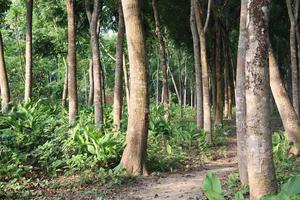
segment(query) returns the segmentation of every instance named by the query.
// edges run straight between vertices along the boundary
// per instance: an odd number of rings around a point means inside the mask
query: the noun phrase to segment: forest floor
[[[234,121],[227,121],[227,125],[230,131],[229,135],[221,138],[223,140],[221,145],[217,145],[212,147],[209,159],[205,162],[204,162],[198,151],[191,151],[187,157],[186,161],[179,167],[168,172],[154,172],[149,176],[130,179],[126,179],[124,184],[117,186],[105,186],[95,182],[80,184],[81,180],[77,177],[64,177],[61,181],[56,180],[54,181],[60,189],[46,191],[47,196],[60,197],[56,199],[71,199],[90,200],[94,199],[99,200],[168,200],[202,200],[206,199],[202,192],[202,187],[204,179],[208,172],[212,172],[220,178],[222,185],[228,183],[228,175],[237,172],[237,157],[236,134]],[[280,121],[276,118],[272,119],[271,127],[273,131],[280,129],[282,126]],[[72,190],[66,189],[62,186],[70,185],[66,188],[72,187]]]
[[[164,173],[157,176],[153,176],[149,177],[141,178],[131,185],[127,187],[121,189],[120,193],[112,195],[107,199],[134,200],[153,200],[151,199],[160,200],[185,200],[206,199],[201,192],[201,188],[203,184],[203,181],[208,172],[212,172],[218,176],[222,181],[226,181],[228,174],[233,172],[237,172],[236,145],[236,141],[235,137],[230,137],[226,143],[226,155],[213,161],[209,161],[201,166],[189,166],[189,170],[181,171],[174,173]]]

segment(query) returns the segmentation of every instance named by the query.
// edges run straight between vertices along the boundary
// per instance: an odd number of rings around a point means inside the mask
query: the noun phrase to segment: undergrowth
[[[22,198],[43,196],[49,190],[64,186],[48,180],[54,180],[63,177],[79,177],[79,184],[95,183],[108,186],[121,184],[128,178],[119,162],[125,144],[127,115],[123,115],[122,127],[119,132],[113,132],[112,107],[105,107],[105,124],[102,132],[97,131],[93,124],[93,116],[92,107],[81,107],[75,127],[68,127],[67,111],[59,105],[50,104],[40,101],[36,103],[25,103],[12,108],[10,112],[0,115],[0,198]],[[197,129],[194,122],[194,110],[188,107],[184,108],[182,116],[178,114],[180,107],[175,105],[171,109],[169,123],[164,119],[162,106],[151,106],[148,142],[148,164],[149,170],[158,172],[171,171],[181,165],[187,158],[189,150],[196,149],[202,152],[208,152],[208,146],[205,141],[205,133]],[[75,186],[71,183],[70,188]]]

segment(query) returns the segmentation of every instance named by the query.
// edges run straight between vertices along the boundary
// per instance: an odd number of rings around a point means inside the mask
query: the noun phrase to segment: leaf
[[[224,198],[222,195],[222,191],[220,179],[214,174],[210,172],[209,172],[205,178],[204,180],[203,187],[203,191],[206,197],[210,200],[223,200]]]
[[[297,176],[290,178],[287,183],[285,183],[282,187],[281,191],[286,193],[288,196],[292,196],[295,195],[300,194],[300,176]]]
[[[235,200],[245,200],[245,198],[243,194],[242,195],[242,191],[241,193],[240,191],[236,193],[234,199]]]
[[[169,156],[170,155],[172,154],[172,147],[168,144],[166,148],[166,150]]]
[[[90,144],[88,144],[87,147],[87,149],[91,154],[96,155],[96,151],[94,146]]]

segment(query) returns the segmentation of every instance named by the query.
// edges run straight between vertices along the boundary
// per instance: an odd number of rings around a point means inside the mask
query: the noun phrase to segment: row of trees
[[[278,20],[284,12],[282,2],[271,2],[267,0],[242,0],[239,8],[239,2],[191,0],[190,4],[179,1],[159,1],[143,2],[139,0],[106,1],[92,0],[81,1],[65,0],[62,9],[66,10],[66,22],[61,26],[67,26],[67,54],[56,53],[68,58],[62,100],[63,107],[68,103],[70,125],[75,125],[80,98],[78,98],[78,50],[88,52],[89,73],[87,102],[94,107],[95,126],[101,131],[105,123],[104,114],[104,104],[107,99],[105,81],[111,74],[105,73],[103,57],[114,60],[113,101],[115,132],[121,128],[121,121],[124,104],[128,106],[128,117],[126,146],[121,161],[129,174],[134,175],[146,174],[147,142],[150,98],[163,103],[166,121],[170,118],[169,111],[171,102],[177,102],[180,106],[187,105],[188,81],[190,85],[190,105],[196,107],[197,113],[195,120],[199,129],[204,129],[207,133],[207,143],[213,143],[213,125],[222,125],[224,118],[231,118],[234,105],[236,105],[236,118],[239,172],[242,183],[250,186],[251,199],[258,199],[266,194],[273,193],[277,190],[274,164],[272,158],[272,147],[270,123],[270,105],[269,84],[288,138],[294,145],[289,153],[298,154],[300,125],[298,116],[299,104],[299,78],[297,74],[299,62],[299,43],[297,22],[299,1],[286,1],[287,12],[291,23],[290,36],[290,57],[286,58],[286,48],[280,48],[278,43],[282,42],[287,43],[284,37],[280,38],[277,32],[269,21]],[[24,90],[25,102],[33,98],[34,69],[33,38],[33,13],[35,0],[26,0],[26,37]],[[10,99],[10,91],[4,52],[4,43],[0,31],[0,85],[3,113],[9,109]],[[101,32],[118,29],[115,46],[115,57],[101,42]],[[88,39],[89,50],[80,48],[82,35]],[[0,13],[5,13],[9,6],[9,1],[1,2]],[[174,9],[179,16],[179,21],[170,15],[168,9]],[[291,60],[291,73],[286,73],[285,65]],[[153,71],[153,56],[155,61],[156,76],[149,76]],[[172,52],[172,49],[180,48],[186,53]],[[177,60],[178,73],[174,74],[175,60]],[[81,31],[82,26],[88,31],[85,36]],[[273,10],[279,7],[279,18]],[[49,57],[51,49],[47,49],[44,53]],[[127,56],[129,61],[129,69],[127,73]],[[1,15],[1,31],[4,16]],[[271,47],[271,42],[276,48],[274,52]],[[125,95],[127,104],[122,103]],[[240,22],[234,19],[240,15]],[[176,100],[171,99],[175,92]],[[289,76],[293,82],[288,84]],[[177,23],[183,19],[185,23]],[[281,73],[287,78],[282,79]],[[109,23],[115,18],[115,23]],[[19,58],[22,64],[22,54]],[[124,44],[126,38],[127,49]]]

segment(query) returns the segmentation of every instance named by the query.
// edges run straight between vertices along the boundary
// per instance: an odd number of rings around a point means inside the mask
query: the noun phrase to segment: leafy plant
[[[204,180],[203,187],[203,191],[206,197],[210,200],[221,200],[225,198],[222,195],[222,191],[220,179],[214,174],[210,172],[206,175],[206,176]]]

